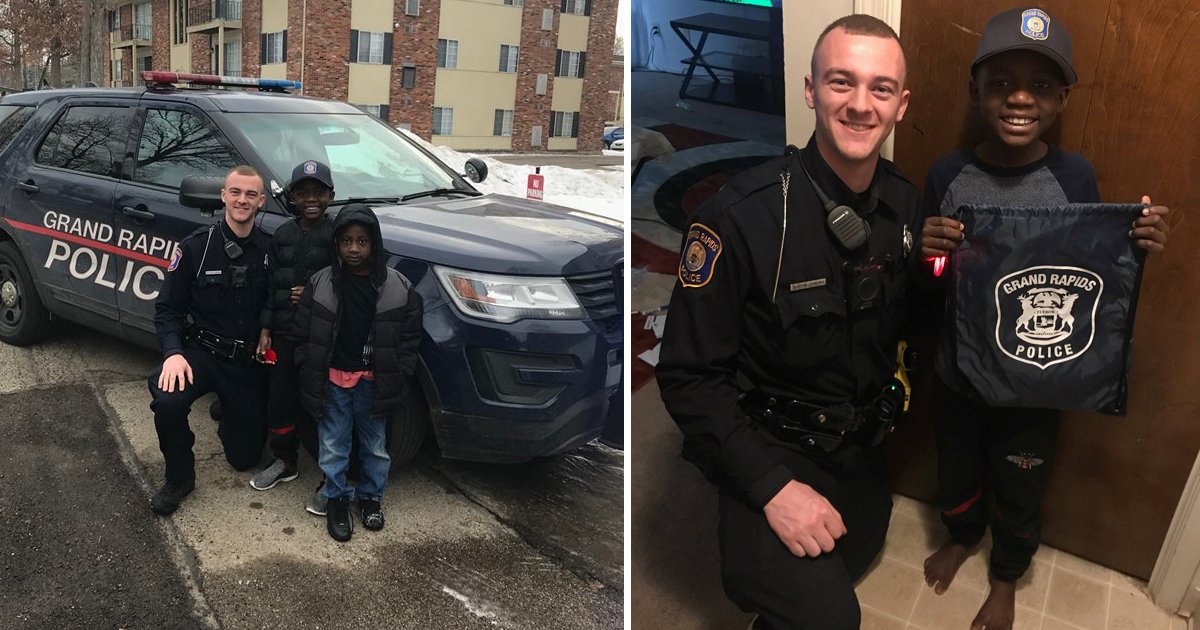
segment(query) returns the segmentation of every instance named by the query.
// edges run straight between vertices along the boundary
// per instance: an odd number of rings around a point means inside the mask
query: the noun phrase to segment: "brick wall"
[[[241,70],[244,77],[259,77],[261,67],[260,60],[262,5],[262,0],[243,0],[242,11],[242,54],[241,58],[242,64]]]
[[[211,54],[211,36],[207,34],[194,33],[189,36],[191,55],[191,68],[192,72],[202,74],[213,74]]]
[[[603,149],[602,134],[605,121],[610,115],[608,109],[610,101],[609,90],[619,89],[623,81],[623,71],[613,73],[612,56],[617,8],[617,0],[593,0],[588,34],[587,55],[581,107],[577,148],[582,151],[597,151]]]
[[[348,95],[350,18],[350,0],[328,0],[310,1],[308,5],[307,33],[303,32],[302,25],[304,8],[301,0],[290,0],[288,12],[288,79],[303,81],[303,94],[310,96],[346,101]],[[301,74],[302,53],[304,66],[302,79]]]
[[[556,54],[557,31],[560,21],[560,0],[526,0],[522,15],[521,36],[513,127],[512,150],[520,152],[545,149],[549,137],[550,107],[552,100]],[[541,30],[543,8],[554,9],[554,31]],[[542,143],[540,147],[530,147],[531,131],[534,125],[542,125]],[[548,74],[546,94],[536,95],[537,74]]]
[[[394,126],[403,123],[411,125],[412,132],[427,140],[432,137],[432,110],[434,103],[437,57],[437,44],[440,14],[440,2],[429,0],[421,3],[418,17],[405,15],[405,0],[395,0],[394,11],[395,23],[400,25],[393,30],[393,48],[389,113],[389,123]],[[407,90],[402,87],[402,71],[405,64],[416,65],[415,87]]]
[[[156,70],[170,70],[170,48],[171,44],[170,25],[170,2],[166,0],[153,0],[151,7],[152,31],[152,60],[151,69]]]

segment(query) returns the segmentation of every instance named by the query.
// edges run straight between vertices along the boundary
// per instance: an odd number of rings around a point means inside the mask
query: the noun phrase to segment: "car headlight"
[[[497,275],[444,267],[434,265],[433,269],[441,284],[461,312],[466,315],[506,323],[525,318],[538,319],[585,319],[586,314],[567,282],[560,277],[526,277]]]

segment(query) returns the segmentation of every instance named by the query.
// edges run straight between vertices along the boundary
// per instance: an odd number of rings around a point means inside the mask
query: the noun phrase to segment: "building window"
[[[356,105],[359,109],[380,119],[387,122],[390,111],[389,105],[385,104],[378,104],[374,105]]]
[[[531,147],[542,147],[543,125],[533,125],[531,129],[530,143]]]
[[[392,34],[388,33],[351,30],[350,62],[380,64],[391,63]]]
[[[240,38],[228,40],[224,43],[224,66],[221,74],[226,76],[237,77],[241,77],[241,45]]]
[[[536,79],[535,94],[538,95],[545,95],[547,91],[548,81],[548,75],[543,73],[544,74],[538,74]]]
[[[152,56],[139,57],[136,63],[136,68],[139,72],[138,77],[138,83],[144,85],[144,81],[140,81],[140,71],[149,71],[153,70],[153,65]]]
[[[438,56],[436,65],[440,68],[457,68],[458,40],[439,39],[437,46]]]
[[[281,63],[286,62],[287,52],[287,30],[277,32],[260,34],[260,64]]]
[[[134,11],[133,15],[134,19],[133,39],[148,40],[152,37],[152,26],[151,3],[134,4]]]
[[[562,0],[561,5],[561,12],[578,15],[590,16],[591,12],[591,0]]]
[[[405,89],[411,89],[415,87],[416,75],[417,70],[415,65],[406,65],[403,66],[401,76],[401,87]]]
[[[507,6],[515,6],[519,7],[523,6],[523,0],[503,0],[503,4]]]
[[[114,64],[113,67],[113,78],[112,76],[114,82],[121,82],[123,79],[123,68],[122,59],[118,57],[113,60]]]
[[[550,137],[577,137],[578,133],[578,112],[559,112],[551,111],[551,122]]]
[[[405,14],[411,16],[419,16],[420,0],[406,0],[405,5]]]
[[[437,107],[433,107],[433,126],[432,135],[448,135],[452,134],[453,120],[453,108]]]
[[[554,12],[553,8],[544,8],[542,14],[541,29],[547,31],[553,30]]]
[[[397,129],[409,132],[413,129],[411,123],[399,123],[396,127]]]
[[[584,71],[586,52],[565,51],[560,49],[557,53],[556,69],[555,76],[562,77],[571,77],[580,78],[584,76]]]
[[[110,31],[116,31],[120,30],[121,26],[120,10],[119,9],[109,12],[109,25]]]
[[[500,50],[499,72],[516,72],[517,67],[519,47],[511,45],[501,45]]]
[[[495,112],[493,136],[512,136],[512,129],[514,110],[503,110],[497,109]]]
[[[173,0],[172,22],[173,22],[172,42],[177,45],[187,43],[187,11],[186,0]]]

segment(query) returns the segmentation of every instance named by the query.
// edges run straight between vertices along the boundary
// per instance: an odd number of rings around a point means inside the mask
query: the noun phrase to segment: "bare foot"
[[[991,589],[988,596],[971,625],[971,630],[1011,630],[1014,622],[1015,612],[1015,595],[1016,583],[990,580]]]
[[[925,560],[924,565],[925,580],[928,585],[934,588],[936,594],[940,595],[946,592],[961,566],[971,554],[971,549],[961,544],[952,542],[946,544]]]

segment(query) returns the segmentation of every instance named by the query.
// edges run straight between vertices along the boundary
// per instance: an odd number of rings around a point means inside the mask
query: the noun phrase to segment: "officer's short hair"
[[[262,177],[256,169],[248,165],[239,165],[232,168],[226,175],[225,179],[228,180],[228,176],[235,174],[243,176],[258,177],[262,182]]]
[[[894,39],[899,46],[900,41],[896,32],[885,22],[873,16],[862,14],[853,14],[838,19],[827,26],[819,36],[814,47],[811,60],[811,71],[815,78],[816,72],[816,62],[817,52],[828,34],[836,29],[841,28],[848,34],[855,35],[863,35]],[[904,54],[902,45],[901,47],[902,59]]]

